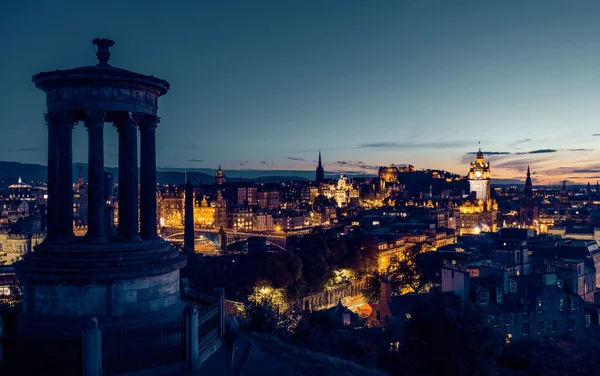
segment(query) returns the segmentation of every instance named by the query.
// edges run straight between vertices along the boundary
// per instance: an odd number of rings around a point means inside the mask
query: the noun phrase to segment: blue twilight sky
[[[469,0],[361,0],[122,1],[11,0],[0,2],[0,80],[3,94],[0,99],[0,160],[46,163],[45,103],[43,93],[34,88],[30,76],[41,71],[95,64],[93,37],[114,38],[112,65],[167,79],[173,89],[161,100],[157,158],[160,166],[238,169],[314,169],[318,150],[322,150],[327,171],[370,171],[378,165],[408,163],[420,168],[440,168],[465,175],[479,140],[488,157],[495,177],[522,178],[529,163],[538,182],[553,182],[563,178],[583,182],[599,178],[600,109],[600,1],[594,0]],[[116,131],[106,126],[106,165],[117,165]],[[74,161],[86,161],[86,131],[80,126],[75,129]]]

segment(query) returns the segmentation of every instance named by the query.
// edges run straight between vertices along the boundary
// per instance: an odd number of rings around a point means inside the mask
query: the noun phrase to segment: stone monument
[[[157,115],[159,97],[167,93],[170,84],[164,80],[109,66],[110,48],[115,43],[107,39],[96,39],[92,42],[97,46],[98,65],[39,73],[32,78],[35,86],[46,93],[48,136],[48,232],[45,240],[15,265],[16,274],[24,287],[22,312],[18,316],[19,333],[78,331],[91,317],[95,317],[100,328],[106,332],[143,325],[147,327],[181,320],[184,306],[180,296],[180,269],[186,265],[186,257],[157,236],[156,205],[156,168],[155,131],[159,122]],[[87,128],[89,143],[88,155],[89,209],[88,230],[85,236],[75,237],[73,231],[72,158],[72,130],[80,122]],[[109,232],[105,215],[109,213],[105,181],[103,132],[106,123],[113,123],[118,133],[118,227],[115,235]],[[139,192],[140,223],[138,232],[138,130],[140,135]]]

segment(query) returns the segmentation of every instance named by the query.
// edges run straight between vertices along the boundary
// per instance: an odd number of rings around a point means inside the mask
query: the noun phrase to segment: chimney
[[[389,281],[388,275],[386,273],[381,280],[380,291],[380,302],[386,301],[387,303],[391,303],[391,284]]]

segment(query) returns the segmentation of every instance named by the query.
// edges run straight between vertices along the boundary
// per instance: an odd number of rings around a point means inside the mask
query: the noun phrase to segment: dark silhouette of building
[[[317,184],[323,182],[325,179],[323,166],[322,168],[321,153],[321,152],[319,151],[318,165],[316,171],[316,176],[315,181]]]
[[[520,213],[520,223],[525,226],[533,226],[538,217],[538,211],[537,206],[534,200],[534,196],[532,187],[532,183],[530,169],[528,165],[527,175],[524,192],[524,196],[521,204]]]

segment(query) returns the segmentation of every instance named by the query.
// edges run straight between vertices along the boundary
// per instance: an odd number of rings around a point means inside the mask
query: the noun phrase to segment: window
[[[556,333],[558,328],[558,324],[557,320],[553,320],[552,323],[552,333],[554,334]]]
[[[557,286],[562,289],[563,287],[563,279],[561,278],[557,278]]]
[[[517,290],[516,281],[512,280],[510,280],[510,290],[508,290],[512,293],[516,292]]]
[[[577,302],[575,298],[576,297],[571,297],[571,311],[576,311],[577,309]]]
[[[575,329],[575,320],[573,319],[569,319],[568,324],[568,330],[569,332],[573,332]]]
[[[525,301],[523,304],[522,310],[523,308],[522,313],[524,315],[529,315],[529,308],[527,303]]]
[[[541,313],[543,312],[543,308],[542,301],[541,299],[537,299],[536,306],[536,311],[537,313]]]
[[[498,289],[497,290],[497,300],[496,298],[497,303],[502,303],[503,299],[503,294],[502,290]]]
[[[543,322],[537,322],[536,329],[536,333],[539,335],[541,335],[543,330]]]
[[[498,328],[499,326],[499,318],[495,316],[494,316],[492,321],[493,325],[494,328]]]
[[[529,334],[529,323],[525,322],[527,323],[522,323],[522,335],[524,336],[528,336]]]
[[[585,317],[585,326],[588,327],[591,325],[591,318],[590,314],[586,314]]]
[[[559,301],[559,311],[562,312],[565,310],[565,302],[564,298],[560,298]]]
[[[505,327],[509,327],[511,325],[512,321],[512,314],[508,313],[506,314],[505,315],[505,319],[504,325],[505,323]]]
[[[488,305],[489,299],[489,292],[485,291],[481,292],[480,292],[479,296],[480,304],[483,305]]]

